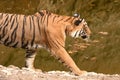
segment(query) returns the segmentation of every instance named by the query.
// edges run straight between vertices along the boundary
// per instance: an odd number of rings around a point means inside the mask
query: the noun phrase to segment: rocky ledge
[[[80,76],[76,76],[69,72],[61,71],[54,71],[44,72],[38,71],[28,70],[27,68],[23,68],[21,69],[12,65],[8,67],[3,67],[5,66],[0,65],[0,80],[120,80],[120,75],[116,74],[112,75],[99,73],[100,74],[93,72],[89,72]]]

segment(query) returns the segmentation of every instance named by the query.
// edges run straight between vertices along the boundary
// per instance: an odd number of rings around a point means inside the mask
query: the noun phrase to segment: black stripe
[[[6,22],[8,19],[9,16],[8,14],[4,14],[3,16],[5,15],[5,17],[2,18],[6,18],[2,20],[1,24],[0,25],[2,29],[2,26],[4,26]],[[6,17],[7,16],[7,17]]]
[[[26,16],[24,16],[23,20],[22,33],[21,40],[21,44],[22,46],[20,47],[24,48],[25,47],[24,43],[25,37],[25,26],[24,26],[26,22]]]
[[[46,10],[46,14],[49,14],[49,11]]]
[[[72,17],[74,18],[70,21],[73,23],[74,23],[75,17]]]
[[[40,15],[43,16],[44,16],[44,13],[43,12],[39,12]]]
[[[16,43],[11,46],[13,47],[17,47],[17,46],[19,42],[17,41]]]
[[[8,21],[9,15],[10,14],[6,14],[5,18],[6,17],[7,17],[4,22],[3,25]]]
[[[76,36],[79,31],[77,31],[74,36],[75,38]]]
[[[11,43],[15,42],[16,36],[16,32],[18,27],[17,16],[15,16],[15,18],[17,25],[15,26],[13,25],[14,30],[13,31],[11,34],[11,41],[7,42],[6,45],[10,45]]]
[[[64,46],[57,40],[56,40],[59,45],[64,48]]]
[[[73,17],[70,17],[66,19],[65,22],[66,22],[72,18]]]
[[[36,51],[32,49],[28,49],[27,48],[25,57],[28,58],[32,58],[32,54],[33,56],[35,52]]]
[[[61,19],[56,22],[58,23],[64,19],[65,18],[61,18]]]
[[[32,25],[31,16],[29,17],[30,23],[30,32],[32,29]]]
[[[54,23],[56,16],[55,17],[54,15],[52,23],[53,22]]]
[[[42,21],[43,17],[44,16],[40,17],[40,23],[44,23]]]
[[[3,17],[3,13],[1,13],[0,18],[1,20]],[[2,27],[2,25],[1,27],[2,21],[0,24],[0,31]]]
[[[13,31],[13,32],[11,37],[13,38],[11,38],[13,42],[15,42],[16,36],[18,35],[16,35],[18,27],[18,21],[17,23],[18,19],[17,21],[18,16],[17,14],[16,18],[16,22],[17,24]],[[14,26],[13,25],[13,27],[14,27]]]
[[[34,17],[32,16],[33,28],[33,38],[32,36],[31,46],[33,46],[35,38],[35,28]]]
[[[1,39],[5,37],[6,33],[6,29],[8,26],[8,22],[5,23],[7,24],[3,26],[2,35],[1,34]]]
[[[10,14],[10,21],[11,21],[14,15],[13,13],[11,16]]]
[[[43,16],[41,19],[42,23],[45,23],[46,16]]]
[[[8,14],[4,14],[7,15],[5,16],[6,19],[2,21],[0,25],[1,27],[0,27],[0,31],[1,29],[4,28],[5,25],[8,24],[8,18],[9,18],[9,15]],[[6,16],[7,16],[7,17]],[[3,31],[3,30],[2,30]]]
[[[12,23],[10,29],[11,30],[15,22],[15,18],[16,16],[14,14],[14,18],[12,15],[11,20],[13,17]]]
[[[48,27],[49,16],[52,15],[50,13],[48,14],[46,20],[47,18],[46,26]]]
[[[22,48],[26,48],[29,42],[28,41],[25,43],[24,44],[22,47]]]
[[[7,45],[6,43],[9,39],[9,35],[4,41],[4,45],[8,46]]]
[[[15,42],[16,36],[16,31],[18,27],[18,24],[15,29],[13,31],[11,35],[11,42]]]
[[[38,23],[38,25],[39,35],[41,35],[41,32],[39,20],[37,17]]]
[[[38,47],[38,45],[36,45],[35,49],[39,48]]]

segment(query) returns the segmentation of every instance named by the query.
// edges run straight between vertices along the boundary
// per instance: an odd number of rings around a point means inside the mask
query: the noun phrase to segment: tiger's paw
[[[32,69],[36,72],[42,72],[42,70],[40,69]]]
[[[21,68],[24,70],[33,71],[38,72],[42,72],[42,70],[41,69],[29,68]]]
[[[74,74],[77,76],[79,76],[87,74],[87,71],[82,70],[76,73]]]

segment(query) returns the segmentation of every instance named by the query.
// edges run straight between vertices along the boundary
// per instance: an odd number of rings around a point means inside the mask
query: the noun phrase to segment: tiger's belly
[[[0,40],[0,44],[10,47],[18,48],[31,49],[45,48],[45,45],[38,43],[33,42],[33,44],[30,43],[25,41],[26,42],[23,42],[19,41],[21,42],[17,41],[12,42],[14,41],[6,41]]]
[[[44,48],[44,46],[40,44],[34,44],[32,45],[33,46],[29,45],[25,48],[33,49]]]

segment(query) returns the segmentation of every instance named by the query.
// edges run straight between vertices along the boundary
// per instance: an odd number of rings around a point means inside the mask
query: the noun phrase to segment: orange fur
[[[0,13],[0,42],[6,46],[19,47],[26,49],[27,49],[26,54],[26,66],[29,68],[33,68],[33,61],[35,57],[36,53],[36,49],[39,48],[43,47],[47,49],[47,50],[51,52],[51,54],[57,57],[57,59],[59,59],[64,63],[65,63],[67,67],[77,75],[79,75],[83,73],[85,71],[80,70],[76,65],[65,49],[65,44],[66,36],[68,35],[74,37],[79,37],[80,33],[79,31],[83,29],[85,30],[86,36],[90,36],[91,32],[84,20],[83,20],[80,22],[79,18],[67,16],[63,16],[55,14],[45,10],[40,10],[42,11],[35,13],[37,14],[27,16],[23,15],[11,14],[6,14]],[[76,25],[75,23],[78,19],[79,25]],[[7,24],[9,25],[6,25]]]

